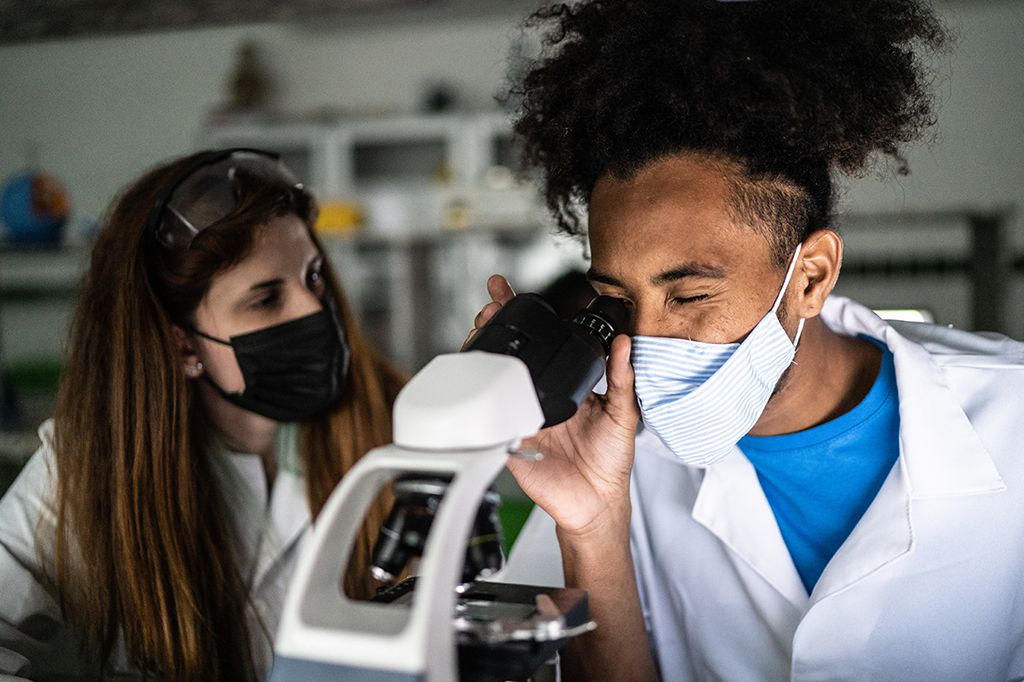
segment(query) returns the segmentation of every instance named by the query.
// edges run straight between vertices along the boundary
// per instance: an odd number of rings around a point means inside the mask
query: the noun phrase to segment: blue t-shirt
[[[829,422],[799,433],[766,437],[744,436],[738,444],[757,472],[759,480],[802,581],[810,593],[828,562],[843,543],[875,497],[899,456],[899,409],[893,357],[889,350],[876,342],[884,351],[879,375],[867,396],[852,410]]]

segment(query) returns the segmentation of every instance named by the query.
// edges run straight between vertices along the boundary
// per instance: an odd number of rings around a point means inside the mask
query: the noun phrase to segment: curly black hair
[[[737,211],[754,210],[760,222],[770,222],[797,223],[777,243],[782,251],[815,229],[830,226],[834,200],[834,172],[858,173],[867,169],[875,151],[890,155],[902,163],[899,146],[915,139],[934,121],[934,101],[926,56],[948,45],[948,36],[932,10],[919,0],[591,0],[547,7],[533,14],[526,26],[544,29],[544,52],[513,92],[523,100],[513,128],[524,144],[524,165],[543,170],[546,200],[561,229],[571,234],[582,234],[577,201],[587,205],[594,183],[606,173],[625,179],[652,162],[677,153],[696,152],[741,166],[744,190],[737,193]],[[800,201],[773,201],[773,186],[799,190]]]

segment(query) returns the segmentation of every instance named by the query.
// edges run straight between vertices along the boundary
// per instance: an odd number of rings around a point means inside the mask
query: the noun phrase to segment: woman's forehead
[[[287,215],[274,218],[256,229],[252,248],[242,261],[215,276],[211,284],[210,294],[226,295],[250,287],[253,282],[286,275],[301,267],[319,252],[310,236],[307,227],[297,216]]]

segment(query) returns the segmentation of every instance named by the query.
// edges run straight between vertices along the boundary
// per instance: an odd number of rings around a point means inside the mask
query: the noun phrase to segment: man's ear
[[[177,325],[172,325],[173,332],[184,364],[185,373],[190,377],[196,377],[200,375],[202,371],[202,364],[199,359],[195,342],[193,336]]]
[[[843,244],[838,234],[831,230],[819,230],[814,232],[804,241],[794,275],[801,287],[794,311],[802,318],[811,318],[819,314],[827,297],[831,292],[837,280],[842,262]]]

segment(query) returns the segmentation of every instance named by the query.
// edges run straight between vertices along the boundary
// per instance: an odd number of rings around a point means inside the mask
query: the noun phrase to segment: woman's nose
[[[302,287],[301,292],[297,298],[294,314],[294,318],[303,317],[318,312],[324,307],[321,299],[316,293],[305,287]]]

